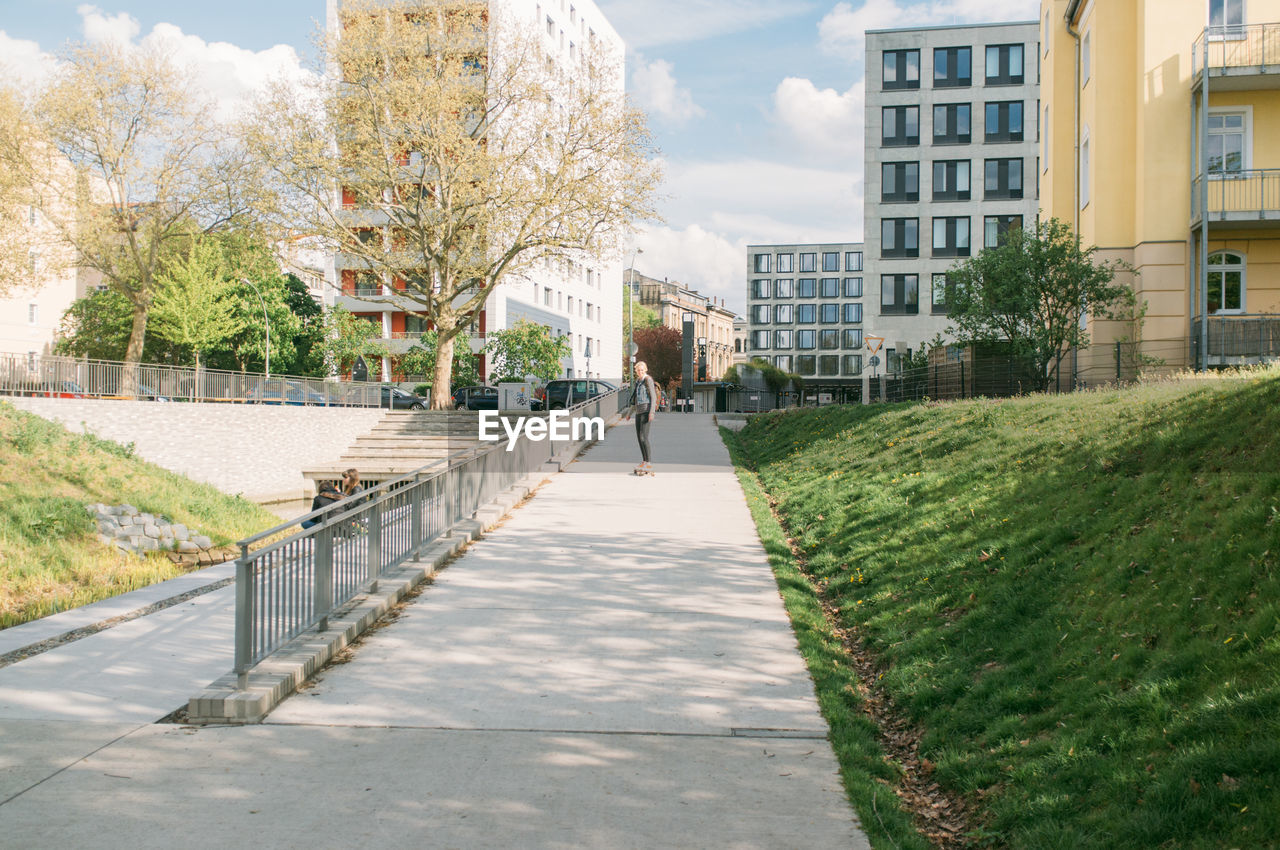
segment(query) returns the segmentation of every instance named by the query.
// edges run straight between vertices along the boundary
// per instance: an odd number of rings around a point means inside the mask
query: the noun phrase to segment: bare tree
[[[160,268],[197,234],[223,228],[248,217],[246,158],[227,148],[226,134],[217,132],[208,98],[193,85],[190,75],[156,49],[108,44],[72,45],[63,56],[50,83],[34,94],[22,125],[0,132],[0,159],[28,191],[70,264],[100,272],[104,283],[125,297],[132,307],[132,327],[125,359],[129,365],[141,360],[150,307],[156,295]],[[131,390],[136,370],[125,369],[125,391]]]
[[[643,115],[628,104],[623,93],[621,59],[590,43],[567,65],[551,59],[536,36],[486,4],[438,0],[406,0],[397,4],[354,0],[340,4],[340,25],[323,39],[323,65],[310,88],[279,86],[257,112],[255,149],[279,181],[280,217],[323,239],[349,275],[367,275],[371,296],[429,320],[437,334],[434,406],[447,407],[455,338],[468,328],[495,287],[549,257],[579,258],[613,253],[637,220],[653,215],[652,198],[660,178]]]

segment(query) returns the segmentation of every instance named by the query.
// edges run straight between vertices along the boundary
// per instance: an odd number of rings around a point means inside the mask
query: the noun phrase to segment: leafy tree
[[[360,358],[380,358],[389,353],[385,346],[378,341],[382,334],[381,328],[373,322],[355,315],[341,307],[335,307],[325,314],[325,335],[322,347],[327,368],[330,374],[346,374]]]
[[[325,330],[323,309],[312,296],[302,279],[290,273],[283,277],[285,296],[284,305],[296,321],[296,331],[291,339],[292,357],[287,356],[285,351],[273,351],[273,365],[279,360],[281,373],[314,377],[326,377],[323,345]],[[275,340],[275,328],[273,324],[273,349]]]
[[[650,308],[641,304],[639,300],[632,292],[631,288],[625,282],[622,286],[623,292],[622,325],[623,353],[623,368],[621,374],[625,376],[630,374],[630,364],[629,353],[626,349],[627,343],[632,337],[632,327],[636,330],[658,327],[661,323],[659,314]]]
[[[433,374],[436,361],[437,333],[433,329],[423,333],[419,343],[410,348],[408,352],[400,357],[397,362],[399,369],[406,375],[424,375]],[[478,384],[480,380],[477,357],[470,351],[469,347],[455,346],[451,375],[452,382],[451,389]],[[431,387],[430,383],[419,386]]]
[[[116,361],[122,361],[128,346],[132,325],[132,305],[114,289],[92,290],[83,297],[74,301],[63,314],[53,351],[59,355]],[[184,353],[165,340],[154,334],[148,334],[143,355],[144,362],[178,364],[183,362]]]
[[[949,330],[962,344],[1008,340],[1016,356],[1024,357],[1032,365],[1039,390],[1056,381],[1062,360],[1071,349],[1088,347],[1089,335],[1080,318],[1087,313],[1096,318],[1114,318],[1130,308],[1134,299],[1131,287],[1113,282],[1117,272],[1132,272],[1132,268],[1120,261],[1094,262],[1095,247],[1082,248],[1068,224],[1055,218],[1026,229],[1009,230],[1004,244],[957,264],[949,271],[948,316],[953,326]]]
[[[568,336],[554,336],[550,328],[522,318],[509,329],[489,332],[485,350],[492,360],[491,374],[507,376],[520,381],[531,375],[545,382],[556,379],[562,373],[562,361],[572,353]]]
[[[0,156],[8,173],[18,175],[57,240],[69,265],[99,271],[105,284],[123,296],[131,305],[131,329],[124,360],[133,367],[143,358],[148,316],[159,287],[158,273],[175,248],[189,242],[196,234],[215,231],[247,217],[247,194],[252,191],[247,158],[229,149],[227,134],[216,132],[211,103],[192,84],[190,74],[178,67],[159,49],[105,42],[70,46],[49,83],[36,93],[22,120],[0,127]],[[135,390],[136,368],[125,368],[122,384],[125,393]]]
[[[345,267],[397,287],[396,293],[375,297],[401,308],[405,300],[438,331],[433,385],[449,386],[455,344],[499,283],[527,273],[548,258],[579,259],[613,252],[639,219],[650,217],[659,176],[643,114],[628,104],[620,82],[622,56],[607,55],[602,38],[578,45],[576,62],[562,67],[549,60],[541,36],[499,4],[459,4],[450,0],[403,0],[389,6],[381,0],[347,0],[340,5],[341,23],[325,38],[310,91],[279,85],[255,112],[252,144],[276,181],[280,220],[298,225],[344,256]],[[447,408],[450,399],[438,392],[432,404]]]
[[[652,327],[634,331],[634,340],[637,346],[637,361],[645,362],[654,380],[663,385],[680,381],[683,371],[682,335],[680,331],[664,326]]]
[[[202,352],[208,352],[233,336],[243,327],[244,321],[236,312],[237,285],[227,277],[228,270],[221,247],[212,239],[196,238],[184,257],[166,265],[158,274],[159,289],[151,310],[154,333],[162,338],[191,351],[196,368],[200,368]]]

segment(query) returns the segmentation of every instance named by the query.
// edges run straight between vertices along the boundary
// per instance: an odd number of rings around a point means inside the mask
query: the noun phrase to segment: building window
[[[822,272],[837,272],[840,270],[839,261],[839,252],[823,252],[822,257]]]
[[[777,368],[785,372],[790,373],[792,369],[792,355],[777,355],[774,361]]]
[[[754,264],[753,268],[756,273],[770,273],[771,255],[767,253],[758,253],[754,255]]]
[[[984,248],[995,248],[1005,244],[1008,232],[1013,228],[1022,228],[1022,215],[1001,215],[999,216],[985,216],[984,221]]]
[[[818,371],[820,376],[836,376],[838,373],[839,355],[820,355],[818,358]]]
[[[1207,287],[1208,313],[1213,314],[1243,313],[1245,303],[1245,256],[1234,252],[1218,252],[1208,256]]]
[[[816,279],[810,278],[802,278],[798,280],[797,297],[804,298],[812,298],[816,297]]]
[[[839,349],[840,337],[840,332],[837,330],[821,330],[819,333],[819,347],[824,350],[835,350]]]
[[[751,320],[753,324],[769,324],[771,311],[769,305],[765,304],[752,305]]]
[[[1081,210],[1089,204],[1091,183],[1090,178],[1089,132],[1086,125],[1080,147],[1080,200]]]
[[[1023,107],[1022,101],[1010,101],[1006,102],[989,102],[985,104],[985,142],[1001,142],[1022,141],[1024,136]]]
[[[1081,83],[1082,87],[1087,84],[1091,77],[1091,31],[1084,34],[1081,43]]]
[[[812,350],[816,348],[816,338],[817,332],[814,330],[800,330],[796,332],[796,348],[800,350]]]
[[[952,201],[971,200],[970,160],[940,160],[933,163],[933,176],[932,197],[934,201]]]
[[[1050,110],[1048,106],[1044,107],[1042,129],[1040,134],[1042,155],[1041,159],[1043,170],[1047,173],[1049,163],[1050,141]]]
[[[919,162],[914,162],[882,163],[882,202],[917,202],[919,198]],[[839,268],[826,269],[824,256],[824,271],[835,271]]]
[[[752,346],[753,350],[768,350],[770,339],[770,332],[766,330],[758,330],[752,332]]]
[[[821,298],[835,298],[839,297],[839,278],[820,278],[819,290]]]
[[[861,374],[862,370],[862,355],[844,355],[842,358],[842,374],[846,376],[856,376]]]
[[[918,49],[904,50],[883,51],[883,58],[882,85],[884,90],[909,89],[918,89],[920,85],[920,54]]]
[[[931,314],[936,315],[946,314],[949,291],[952,285],[945,273],[934,273],[931,280]]]
[[[833,303],[825,303],[820,306],[820,321],[824,324],[839,324],[839,304]]]
[[[816,368],[816,357],[813,355],[797,355],[796,360],[797,375],[806,376],[814,376]]]
[[[796,322],[800,324],[814,324],[816,321],[816,305],[812,304],[801,304],[796,306]]]
[[[863,331],[859,328],[843,330],[843,348],[850,350],[856,350],[861,348],[863,344]]]
[[[863,282],[861,277],[844,278],[843,289],[843,297],[848,298],[862,297],[863,292]]]
[[[1003,158],[985,160],[984,198],[988,200],[997,199],[1021,199],[1023,195],[1023,179],[1022,168],[1023,162],[1021,158]]]
[[[919,106],[893,106],[882,108],[882,145],[886,147],[910,146],[919,145]]]
[[[799,272],[816,272],[816,253],[809,253],[801,253],[799,256]]]
[[[863,271],[863,252],[859,251],[851,251],[845,253],[845,271]]]
[[[882,258],[914,258],[919,256],[918,239],[918,218],[887,218],[882,220],[881,249]]]
[[[776,305],[774,318],[776,324],[791,324],[793,320],[792,315],[793,306],[789,304]]]
[[[933,141],[935,145],[952,144],[967,144],[971,142],[971,103],[957,103],[955,104],[941,104],[933,106]]]
[[[1247,111],[1224,111],[1211,110],[1207,118],[1208,128],[1208,170],[1210,174],[1228,174],[1240,172],[1249,168],[1250,141],[1249,115]]]
[[[932,257],[966,257],[970,255],[970,219],[966,217],[939,217],[933,219]]]
[[[39,321],[39,305],[36,303],[29,303],[29,310],[28,321],[29,325],[38,325]]]
[[[775,296],[780,299],[787,298],[792,298],[794,289],[793,280],[789,279],[779,279],[775,281]]]
[[[1245,39],[1244,20],[1244,0],[1209,0],[1209,17],[1210,37],[1220,39]]]
[[[776,259],[776,271],[780,274],[793,272],[793,254],[789,253],[778,253]]]
[[[769,298],[770,294],[770,279],[753,279],[751,283],[751,298],[764,299]]]
[[[779,330],[774,332],[774,341],[776,349],[788,349],[792,348],[792,331],[788,330]]]
[[[918,313],[918,274],[882,275],[881,315],[913,315]]]
[[[953,47],[949,48],[934,48],[934,88],[966,87],[971,85],[972,48],[968,47]]]
[[[1024,80],[1024,51],[1022,43],[1010,45],[995,45],[986,47],[985,68],[985,81],[987,85],[1009,85],[1022,84]]]
[[[1050,49],[1051,30],[1051,23],[1052,7],[1046,11],[1044,21],[1042,37],[1043,49],[1043,53],[1047,56]]]
[[[847,303],[842,305],[843,313],[843,321],[847,323],[862,323],[862,303]]]

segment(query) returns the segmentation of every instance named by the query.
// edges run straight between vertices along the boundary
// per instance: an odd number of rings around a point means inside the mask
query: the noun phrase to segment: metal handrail
[[[508,452],[510,438],[505,437],[487,447],[459,451],[304,516],[239,541],[241,556],[236,562],[236,597],[234,665],[240,688],[247,687],[250,668],[286,643],[313,628],[327,630],[330,615],[362,592],[376,592],[379,576],[414,556],[460,521],[545,463],[564,445],[523,439]],[[576,405],[570,411],[610,420],[623,410],[630,393],[626,386]],[[301,521],[327,514],[321,523],[250,551],[251,545],[286,532]]]
[[[1215,71],[1224,72],[1230,69],[1242,70],[1280,64],[1280,23],[1263,23],[1239,26],[1206,27],[1194,41],[1192,47],[1192,80],[1205,71]]]
[[[1251,169],[1238,171],[1210,172],[1206,189],[1208,214],[1238,213],[1263,215],[1268,212],[1280,212],[1280,169]],[[1205,177],[1201,175],[1193,179],[1191,195],[1193,221],[1201,217],[1201,193]]]

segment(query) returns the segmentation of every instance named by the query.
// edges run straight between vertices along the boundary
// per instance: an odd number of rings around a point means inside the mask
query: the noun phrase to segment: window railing
[[[1207,323],[1207,338],[1203,349],[1207,353],[1206,366],[1238,365],[1280,358],[1280,314],[1243,314],[1227,316],[1210,314]],[[1193,363],[1201,362],[1200,356],[1202,317],[1198,316],[1192,321],[1192,341]]]
[[[1260,219],[1265,218],[1267,213],[1280,214],[1280,169],[1255,169],[1247,170],[1210,173],[1207,183],[1207,207],[1210,215],[1221,215],[1225,221],[1228,214],[1255,214]],[[1204,177],[1193,179],[1192,188],[1192,221],[1201,219],[1201,202]],[[1240,215],[1234,215],[1232,219],[1239,220]]]
[[[1224,75],[1233,71],[1244,72],[1270,65],[1280,64],[1280,22],[1248,25],[1206,28],[1192,46],[1192,78],[1205,71]]]

